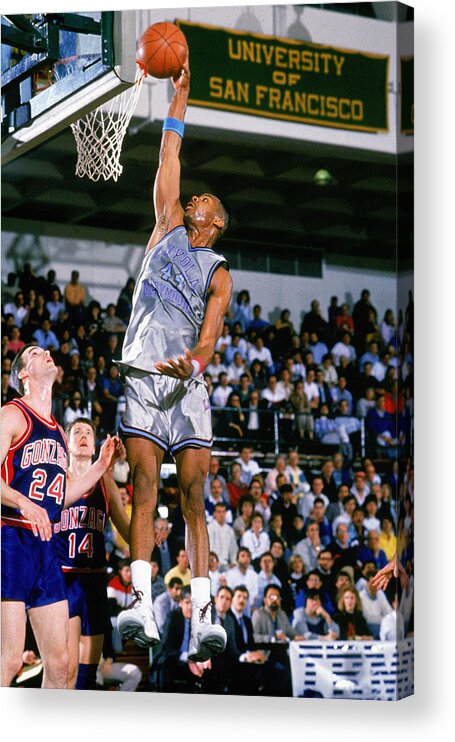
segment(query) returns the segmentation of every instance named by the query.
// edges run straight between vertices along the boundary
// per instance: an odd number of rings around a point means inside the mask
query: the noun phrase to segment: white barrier
[[[412,637],[399,642],[363,641],[350,641],[322,642],[315,640],[290,643],[290,657],[293,691],[295,697],[311,696],[315,695],[326,698],[335,698],[371,700],[399,700],[413,694],[414,690],[414,642]]]

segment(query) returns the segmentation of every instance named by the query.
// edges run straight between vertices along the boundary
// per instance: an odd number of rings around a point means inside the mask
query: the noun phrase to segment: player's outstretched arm
[[[95,486],[95,485],[108,470],[111,465],[112,458],[115,454],[117,438],[108,435],[105,441],[101,447],[99,457],[91,466],[84,475],[76,478],[67,480],[67,485],[64,504],[64,508],[68,508]]]
[[[386,590],[392,576],[400,579],[401,586],[405,590],[407,590],[409,586],[409,579],[405,569],[404,568],[398,558],[397,551],[391,561],[383,568],[377,572],[372,581],[373,586],[379,589]]]
[[[52,535],[52,527],[46,510],[26,497],[6,483],[2,477],[1,482],[1,504],[19,510],[22,516],[31,523],[33,535],[40,537],[41,541],[49,541]],[[1,415],[1,465],[5,461],[13,441],[17,441],[25,432],[26,426],[23,414],[14,406],[3,408]]]
[[[190,74],[188,58],[183,65],[180,74],[174,81],[175,92],[168,111],[168,116],[164,123],[172,128],[163,131],[159,159],[159,164],[154,185],[154,206],[156,223],[147,247],[147,251],[154,247],[167,233],[176,227],[183,224],[183,211],[180,201],[180,176],[181,170],[179,156],[183,134],[183,125],[188,99],[190,83]],[[175,130],[181,128],[180,134]]]
[[[225,268],[219,268],[214,274],[211,281],[203,324],[198,342],[192,350],[187,349],[184,356],[179,356],[176,360],[167,358],[165,362],[154,364],[159,372],[172,377],[186,380],[194,375],[195,367],[194,363],[195,359],[200,368],[204,368],[211,361],[217,340],[221,336],[225,314],[232,299],[232,279],[230,273]]]

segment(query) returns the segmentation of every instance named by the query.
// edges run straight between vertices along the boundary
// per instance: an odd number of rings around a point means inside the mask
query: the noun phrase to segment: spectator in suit
[[[158,596],[154,602],[154,612],[155,620],[161,636],[166,622],[171,611],[178,609],[183,586],[183,583],[181,579],[177,577],[172,577],[165,592]]]
[[[176,692],[180,691],[193,693],[204,688],[204,675],[210,672],[211,660],[202,663],[188,661],[192,608],[190,588],[185,588],[182,592],[179,603],[179,610],[171,611],[165,625],[160,646],[153,663],[152,670],[152,676],[157,684],[160,691],[165,692]]]
[[[255,641],[258,643],[287,643],[288,640],[300,639],[303,637],[299,633],[293,629],[286,614],[281,607],[281,588],[276,585],[269,585],[264,589],[263,600],[263,606],[254,611],[252,619]]]

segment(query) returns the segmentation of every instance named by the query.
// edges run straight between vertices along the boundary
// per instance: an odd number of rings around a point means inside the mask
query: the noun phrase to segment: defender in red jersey
[[[119,491],[111,475],[108,471],[98,483],[68,508],[62,511],[60,521],[54,524],[54,537],[67,588],[69,611],[69,667],[68,688],[91,689],[96,688],[96,672],[101,656],[107,615],[106,554],[104,539],[104,530],[110,517],[125,542],[129,541],[129,519],[124,510]],[[69,455],[68,478],[83,476],[90,468],[95,451],[95,432],[91,420],[79,418],[66,429]],[[125,449],[121,446],[116,455]]]
[[[52,536],[52,523],[59,520],[63,508],[69,506],[95,485],[108,469],[117,443],[109,437],[103,445],[98,459],[83,476],[67,481],[67,450],[64,434],[52,415],[52,387],[58,371],[49,353],[34,345],[25,345],[12,362],[11,377],[22,397],[2,407],[1,451],[2,473],[1,493],[2,513],[2,686],[8,686],[21,667],[25,636],[25,609],[28,614],[43,663],[43,687],[63,688],[67,685],[68,663],[68,606],[64,581]]]

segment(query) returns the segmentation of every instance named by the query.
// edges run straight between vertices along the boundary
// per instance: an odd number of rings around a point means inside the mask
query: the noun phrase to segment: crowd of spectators
[[[287,309],[274,324],[263,319],[260,305],[251,306],[248,290],[240,291],[227,317],[213,357],[204,374],[212,404],[215,437],[229,457],[213,456],[204,496],[210,543],[210,571],[215,619],[227,627],[228,648],[223,659],[195,667],[185,657],[184,645],[191,608],[188,591],[191,575],[185,547],[185,528],[175,475],[162,480],[155,528],[161,530],[162,541],[152,555],[152,589],[164,640],[151,669],[151,681],[159,691],[186,687],[211,692],[290,694],[289,662],[283,649],[290,639],[395,639],[412,633],[413,516],[412,417],[413,385],[413,308],[411,295],[404,316],[387,309],[381,322],[365,288],[352,310],[333,296],[325,320],[318,300],[313,300],[297,331]],[[89,298],[76,270],[62,293],[53,270],[38,278],[28,263],[18,275],[10,274],[2,290],[2,405],[17,395],[9,383],[11,360],[24,343],[33,342],[51,351],[59,370],[54,389],[53,414],[64,426],[79,416],[90,416],[96,424],[98,443],[117,428],[124,401],[118,362],[131,307],[135,279],[129,279],[115,302],[105,308]],[[110,526],[106,532],[106,548],[113,577],[109,590],[114,649],[122,646],[115,629],[115,617],[132,595],[120,575],[127,572],[128,547]],[[397,595],[395,580],[384,593],[373,586],[373,577],[395,554],[411,579],[410,586]],[[120,459],[113,472],[127,510],[132,507],[128,462]],[[302,464],[301,454],[316,447],[323,455],[317,471]],[[271,451],[277,433],[282,453],[267,467],[254,454]],[[366,457],[359,461],[361,420],[366,434]]]

